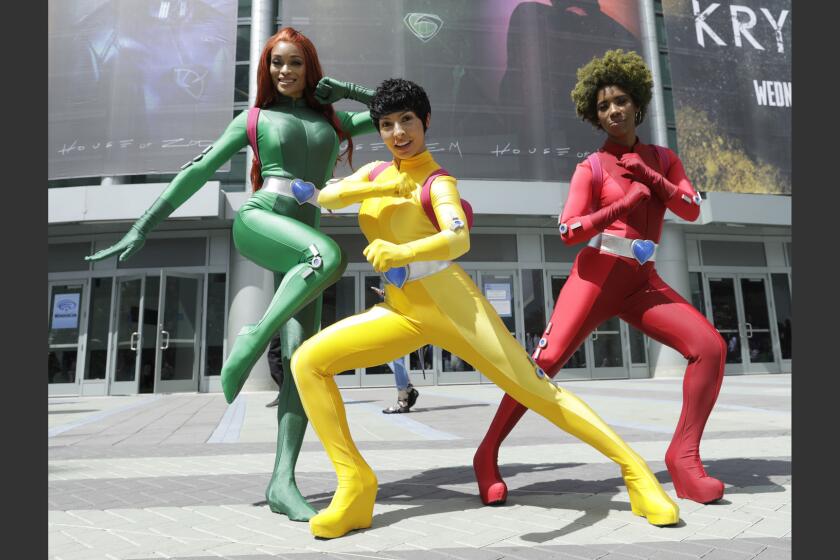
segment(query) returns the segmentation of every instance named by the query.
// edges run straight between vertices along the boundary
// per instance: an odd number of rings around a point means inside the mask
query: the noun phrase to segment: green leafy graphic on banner
[[[721,132],[718,127],[705,112],[688,107],[683,107],[676,110],[676,123],[679,142],[679,154],[689,178],[697,189],[703,191],[722,191],[748,193],[791,194],[791,185],[783,179],[776,166],[758,161],[748,156],[738,141]]]

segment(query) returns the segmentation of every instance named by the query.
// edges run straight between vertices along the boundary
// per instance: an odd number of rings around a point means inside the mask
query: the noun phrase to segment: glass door
[[[203,275],[162,272],[156,343],[155,392],[164,393],[198,391],[198,373],[200,361],[201,326],[203,286]]]
[[[590,337],[592,352],[592,379],[612,379],[629,378],[629,370],[625,363],[624,346],[623,342],[625,335],[626,325],[617,317],[612,317],[600,325],[591,333]]]
[[[767,282],[765,275],[738,275],[743,314],[745,364],[746,370],[750,373],[776,373],[780,371],[779,364],[774,351],[773,334],[774,326],[770,320],[770,302],[768,296]]]
[[[332,324],[357,313],[358,289],[358,272],[347,272],[334,284],[328,287],[323,293],[322,330]],[[356,369],[338,373],[335,377],[336,382],[339,387],[358,387],[360,383],[360,374]]]
[[[765,275],[734,274],[707,276],[712,323],[720,333],[727,345],[726,370],[727,374],[748,373],[770,373],[780,371],[780,364],[774,351],[775,327],[770,321],[770,304]]]
[[[73,282],[69,283],[53,283],[49,284],[48,331],[48,374],[49,394],[74,394],[78,392],[77,374],[80,364],[79,358],[84,347],[82,326],[85,318],[84,307],[84,282]]]
[[[116,282],[116,314],[113,322],[114,326],[109,393],[113,395],[125,395],[138,393],[138,385],[141,353],[137,350],[143,346],[143,312],[145,277],[117,277]]]

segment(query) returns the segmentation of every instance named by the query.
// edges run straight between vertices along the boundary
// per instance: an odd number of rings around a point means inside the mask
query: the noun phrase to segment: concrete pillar
[[[255,264],[240,254],[231,242],[228,286],[230,307],[228,316],[227,351],[231,349],[238,333],[244,325],[257,323],[269,305],[274,292],[274,278],[273,273]],[[250,375],[243,388],[244,391],[276,390],[277,386],[271,377],[266,357],[264,353],[253,368]]]
[[[667,129],[665,114],[659,55],[659,50],[656,32],[656,20],[654,4],[653,0],[644,0],[639,4],[640,12],[642,40],[642,55],[651,71],[654,85],[653,96],[647,115],[650,120],[652,135],[651,142],[662,146],[668,146]]]
[[[229,266],[229,299],[230,307],[228,316],[227,349],[231,349],[236,337],[242,326],[258,322],[267,308],[274,293],[274,278],[273,273],[258,266],[239,254],[231,239]],[[256,95],[256,83],[259,58],[263,47],[267,39],[276,32],[276,0],[253,0],[251,14],[250,60],[249,79],[249,105],[253,105]],[[276,390],[277,387],[270,374],[265,353],[257,362],[243,388],[244,391],[257,390]],[[250,174],[252,157],[251,148],[247,148],[245,190],[251,192]]]
[[[667,221],[664,225],[656,256],[656,270],[665,282],[690,302],[691,298],[684,230],[684,226]],[[649,355],[652,377],[682,377],[688,361],[678,352],[651,339],[649,350]]]
[[[276,0],[253,0],[251,12],[251,27],[249,61],[249,106],[253,106],[256,98],[257,84],[257,74],[260,55],[267,39],[273,35],[277,30],[276,20],[277,14],[276,10],[277,4]],[[252,190],[250,179],[253,155],[252,149],[248,146],[246,157],[246,176],[245,180],[246,190]]]

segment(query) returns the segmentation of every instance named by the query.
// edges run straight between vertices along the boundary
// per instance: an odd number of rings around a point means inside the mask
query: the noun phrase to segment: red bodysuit
[[[722,498],[723,484],[705,473],[699,455],[699,444],[705,424],[718,395],[723,377],[726,349],[723,339],[706,318],[659,277],[651,260],[642,264],[634,258],[601,251],[589,245],[578,253],[569,277],[559,295],[550,320],[534,356],[536,363],[552,378],[596,327],[616,315],[654,339],[677,350],[689,360],[684,377],[682,413],[664,460],[678,495],[704,504]],[[567,246],[585,242],[602,232],[627,239],[646,239],[659,243],[666,207],[685,220],[694,221],[698,217],[700,198],[687,179],[682,163],[673,151],[666,150],[670,164],[664,177],[655,147],[637,142],[631,149],[608,140],[597,154],[602,166],[602,186],[597,200],[593,200],[593,171],[588,160],[579,164],[572,179],[568,199],[560,218],[561,239]],[[507,490],[497,467],[498,447],[527,409],[506,394],[473,460],[482,500],[487,504],[504,502]],[[617,164],[625,153],[636,152],[645,166],[637,165],[632,174]],[[639,197],[635,180],[650,187],[649,198]]]

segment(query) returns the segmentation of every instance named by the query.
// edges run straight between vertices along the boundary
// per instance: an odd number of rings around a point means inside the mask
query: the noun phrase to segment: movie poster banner
[[[48,47],[49,124],[48,145],[48,178],[55,179],[78,177],[177,172],[184,163],[192,159],[217,138],[232,119],[237,13],[237,0],[65,0],[49,2]]]
[[[695,0],[663,0],[678,139],[679,154],[697,190],[756,193],[791,194],[791,122],[792,100],[791,64],[791,0],[743,0],[725,1]]]
[[[314,40],[326,75],[372,87],[391,77],[403,77],[419,83],[428,93],[432,107],[432,120],[426,142],[438,162],[458,178],[569,181],[577,163],[601,145],[604,135],[577,117],[570,97],[579,67],[610,49],[619,48],[641,52],[639,10],[636,0],[402,0],[358,0],[351,2],[335,0],[282,0],[282,23],[296,27]],[[386,159],[390,156],[376,135],[354,138],[354,166],[377,159]],[[342,101],[336,107],[346,110],[361,110],[359,103]],[[336,170],[337,176],[350,173],[345,165]],[[649,139],[647,125],[639,133]]]

